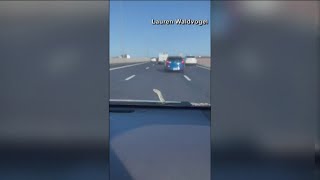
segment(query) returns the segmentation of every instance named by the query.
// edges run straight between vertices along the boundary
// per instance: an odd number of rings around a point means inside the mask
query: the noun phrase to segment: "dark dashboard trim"
[[[211,106],[194,106],[187,104],[168,104],[150,103],[147,104],[143,103],[133,103],[129,102],[125,104],[124,103],[120,103],[110,102],[109,107],[111,108],[110,111],[114,108],[131,108],[129,109],[141,108],[150,109],[148,108],[155,109],[185,109],[204,110],[211,110]]]

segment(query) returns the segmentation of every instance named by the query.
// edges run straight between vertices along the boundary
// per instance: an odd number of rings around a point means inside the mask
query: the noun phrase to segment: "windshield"
[[[169,56],[168,61],[182,61],[182,58],[180,57],[170,57]]]
[[[124,104],[128,104],[133,102],[146,103],[153,103],[158,102],[164,104],[169,103],[210,106],[210,28],[209,24],[210,14],[210,1],[141,1],[110,1],[110,101]],[[186,60],[185,57],[194,58],[195,56],[199,58]]]

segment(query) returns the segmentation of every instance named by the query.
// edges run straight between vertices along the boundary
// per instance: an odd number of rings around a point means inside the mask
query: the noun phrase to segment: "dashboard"
[[[146,180],[151,179],[155,180],[168,179],[184,180],[203,179],[210,179],[210,108],[174,108],[130,107],[116,107],[110,109],[110,178],[113,179],[134,180],[132,179]]]

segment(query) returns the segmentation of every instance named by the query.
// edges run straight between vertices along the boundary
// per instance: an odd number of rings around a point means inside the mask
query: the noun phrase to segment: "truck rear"
[[[161,64],[162,64],[167,60],[168,56],[168,54],[166,53],[159,53],[158,63]]]

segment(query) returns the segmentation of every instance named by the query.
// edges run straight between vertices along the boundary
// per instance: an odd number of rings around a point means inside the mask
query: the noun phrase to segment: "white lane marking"
[[[162,95],[161,91],[160,91],[157,89],[153,89],[153,91],[157,94],[160,101],[160,102],[164,103],[165,101]]]
[[[185,79],[187,79],[188,81],[192,81],[191,80],[188,76],[184,75]]]
[[[204,69],[209,70],[211,69],[208,67],[203,66],[199,65],[196,66]]]
[[[113,68],[110,68],[110,71],[124,68],[135,66],[147,63],[149,62],[141,62],[143,63],[139,63],[127,65]]]
[[[149,69],[149,67],[146,67],[146,69]]]
[[[133,78],[134,77],[136,76],[134,75],[131,76],[126,78],[125,80],[127,81]]]

